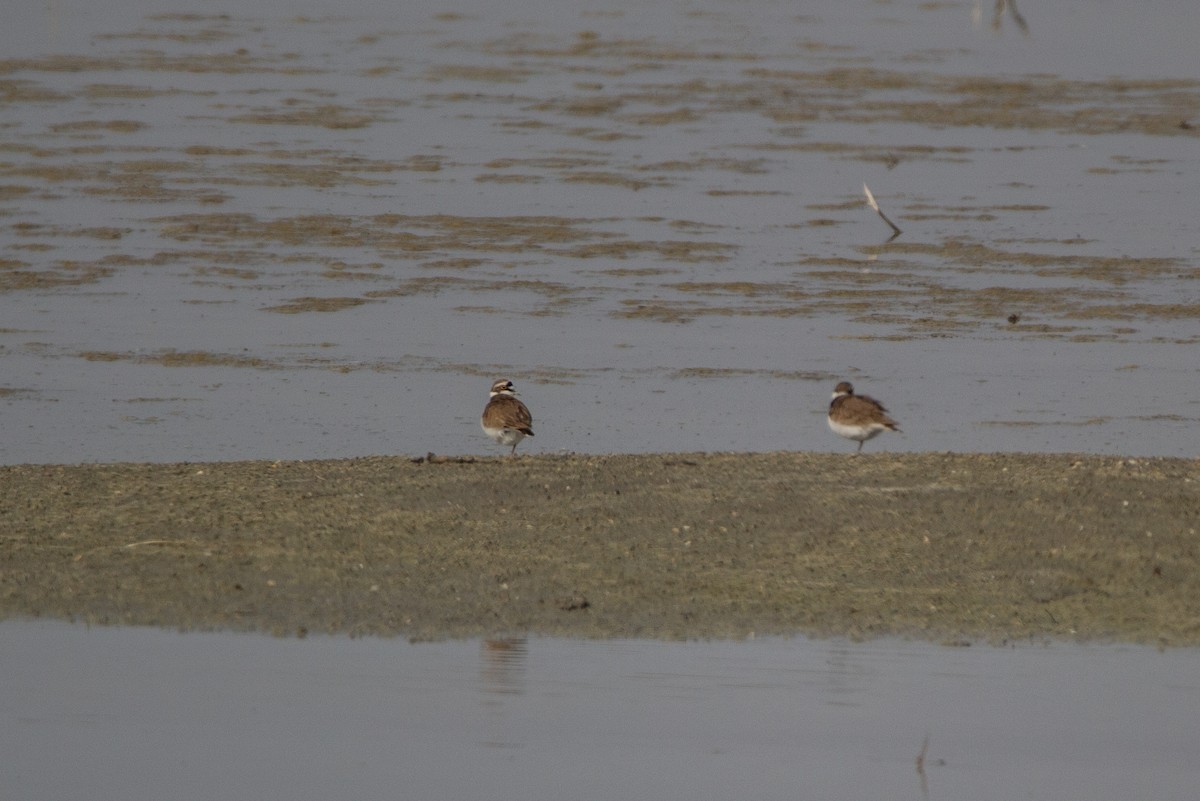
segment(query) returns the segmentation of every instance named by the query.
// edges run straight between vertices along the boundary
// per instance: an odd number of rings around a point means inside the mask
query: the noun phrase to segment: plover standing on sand
[[[865,441],[874,437],[884,430],[899,431],[898,423],[889,417],[885,408],[881,403],[867,396],[855,395],[852,385],[848,382],[841,382],[836,387],[833,393],[828,415],[828,425],[833,432],[843,437],[859,441],[855,455],[860,452]]]
[[[514,455],[517,444],[526,436],[534,436],[531,413],[524,403],[516,398],[512,382],[507,379],[498,379],[493,384],[490,391],[490,399],[481,416],[481,426],[484,432],[498,444],[511,446],[510,456]]]

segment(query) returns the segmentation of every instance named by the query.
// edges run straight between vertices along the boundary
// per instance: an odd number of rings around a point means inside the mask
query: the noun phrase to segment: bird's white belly
[[[878,423],[871,423],[863,425],[849,425],[838,422],[827,417],[828,424],[831,430],[838,435],[848,439],[864,442],[874,437],[884,430],[885,426]]]
[[[507,446],[512,446],[520,442],[526,436],[523,432],[517,429],[507,428],[498,428],[490,427],[481,423],[481,426],[486,435],[499,444]]]

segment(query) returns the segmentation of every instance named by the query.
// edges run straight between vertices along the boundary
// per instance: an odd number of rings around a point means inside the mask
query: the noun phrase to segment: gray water
[[[1072,451],[1188,456],[1196,454],[1198,305],[1195,153],[1200,119],[1199,10],[1193,1],[1022,3],[1027,35],[1007,16],[991,27],[991,3],[772,2],[614,3],[584,8],[549,2],[269,2],[235,9],[219,3],[50,0],[14,4],[0,29],[0,75],[7,84],[0,135],[0,463],[340,457],[378,453],[496,453],[476,423],[493,376],[510,376],[534,412],[536,437],[521,444],[523,453],[850,449],[823,426],[830,389],[843,377],[887,403],[906,432],[872,441],[871,450]],[[905,233],[898,239],[863,202],[864,181]],[[1031,93],[1045,96],[1012,119],[991,112]]]
[[[901,641],[860,642],[791,640],[687,643],[524,639],[430,643],[314,637],[307,640],[11,622],[0,623],[0,797],[16,799],[349,799],[360,798],[449,799],[861,799],[1193,799],[1200,779],[1195,752],[1200,723],[1200,667],[1195,650],[1156,651],[1134,646],[1056,644],[953,648]]]

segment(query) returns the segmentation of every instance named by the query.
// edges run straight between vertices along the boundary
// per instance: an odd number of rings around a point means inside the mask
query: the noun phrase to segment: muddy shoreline
[[[569,637],[724,638],[775,635],[918,638],[948,643],[1036,638],[1200,645],[1200,463],[1194,460],[1060,455],[882,454],[696,454],[622,456],[537,456],[512,459],[375,457],[334,461],[0,467],[0,618],[35,617],[194,629],[259,630],[287,636],[321,632],[428,639],[522,632]]]

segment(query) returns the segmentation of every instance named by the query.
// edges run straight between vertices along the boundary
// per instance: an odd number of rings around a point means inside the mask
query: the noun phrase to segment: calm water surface
[[[954,648],[890,640],[865,644],[803,640],[691,643],[522,639],[414,644],[398,641],[315,637],[300,641],[236,634],[194,634],[8,621],[0,625],[0,750],[4,755],[0,797],[19,799],[326,799],[331,798],[480,799],[988,799],[1193,799],[1200,777],[1194,749],[1200,730],[1200,661],[1195,650],[1156,651],[1132,646],[1032,645]],[[928,735],[922,776],[915,766]]]

